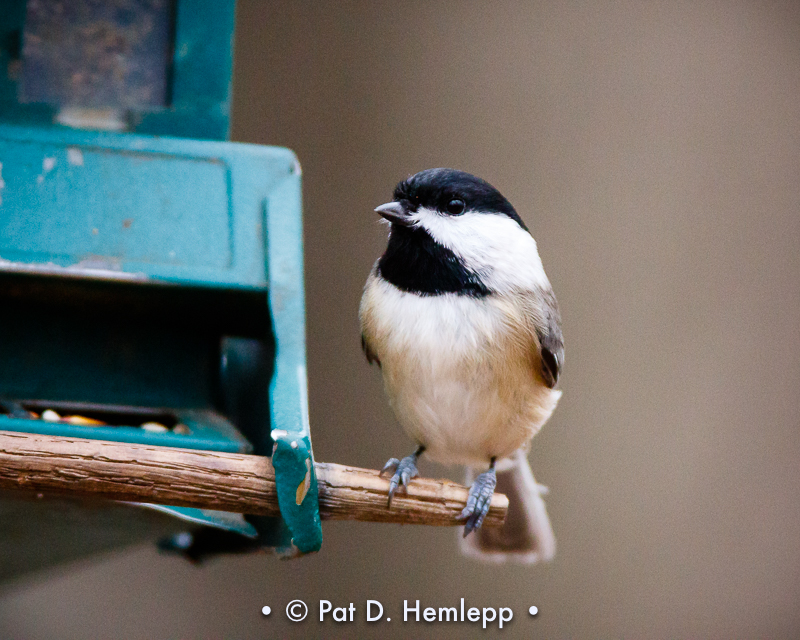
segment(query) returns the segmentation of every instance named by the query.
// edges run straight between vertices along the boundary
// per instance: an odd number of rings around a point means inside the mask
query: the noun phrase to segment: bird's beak
[[[381,215],[385,219],[392,223],[407,227],[412,225],[413,221],[405,206],[401,203],[396,201],[384,204],[376,208],[375,211]]]

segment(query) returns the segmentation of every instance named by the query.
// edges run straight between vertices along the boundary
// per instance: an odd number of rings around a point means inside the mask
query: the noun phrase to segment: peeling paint
[[[84,160],[82,152],[80,149],[73,147],[69,147],[67,150],[67,160],[70,165],[75,166],[84,166]]]
[[[301,505],[311,486],[311,462],[310,458],[306,458],[305,463],[306,463],[307,471],[303,480],[297,488],[296,495],[296,505]]]
[[[37,184],[41,184],[45,181],[45,176],[51,171],[53,170],[56,164],[56,158],[47,156],[43,158],[42,165],[42,173],[36,176]]]
[[[91,258],[82,260],[75,264],[64,267],[51,262],[45,263],[29,263],[17,262],[0,258],[0,271],[20,273],[34,273],[72,277],[84,277],[96,279],[118,281],[122,280],[129,281],[143,282],[149,280],[145,273],[131,273],[122,271],[119,262],[112,259],[102,258]]]
[[[302,435],[307,435],[310,433],[309,416],[307,374],[305,364],[299,364],[296,372],[300,397],[300,408],[302,423]]]
[[[56,122],[68,127],[78,129],[95,129],[114,132],[123,132],[129,129],[124,110],[109,108],[96,108],[72,107],[64,106],[56,114]]]

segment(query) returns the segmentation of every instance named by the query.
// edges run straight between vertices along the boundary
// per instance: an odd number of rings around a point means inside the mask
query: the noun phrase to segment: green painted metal
[[[171,102],[167,110],[144,112],[134,117],[134,131],[139,133],[219,140],[229,139],[235,1],[231,0],[177,0],[176,31],[172,71]]]
[[[264,207],[281,213],[286,198],[279,184],[292,179],[296,159],[290,151],[273,147],[120,134],[0,126],[0,175],[3,181],[0,226],[0,260],[31,265],[27,272],[62,275],[84,275],[102,280],[263,289],[267,282],[264,249]]]
[[[40,104],[21,104],[18,98],[18,86],[21,76],[21,56],[23,40],[23,33],[26,11],[26,0],[4,0],[0,5],[0,118],[4,122],[33,125],[49,125],[53,123],[56,108],[52,105]]]
[[[107,105],[124,109],[129,130],[142,135],[78,132],[54,124],[61,104],[22,104],[20,84],[25,57],[26,0],[7,0],[0,9],[0,85],[0,121],[16,126],[0,126],[0,400],[67,406],[71,404],[109,412],[121,406],[162,407],[190,427],[191,434],[146,432],[122,418],[111,427],[89,427],[27,419],[17,410],[0,415],[0,429],[16,430],[223,451],[248,451],[273,456],[282,518],[248,517],[250,523],[231,525],[223,517],[171,507],[159,508],[179,517],[248,536],[253,525],[259,536],[246,549],[268,544],[289,555],[319,550],[322,540],[306,401],[305,344],[300,169],[294,154],[284,149],[217,142],[228,139],[235,0],[175,0],[173,55],[168,70],[167,105]],[[241,541],[206,536],[199,546],[242,551]],[[54,556],[68,558],[88,552],[85,545],[80,549],[62,549]],[[101,98],[89,95],[92,106]],[[50,544],[59,540],[55,529]]]
[[[212,527],[244,536],[251,539],[258,539],[259,531],[240,514],[216,510],[200,509],[188,507],[179,507],[142,503],[130,503],[130,504],[155,511],[172,515],[186,522],[198,525]]]
[[[168,89],[169,101],[166,107],[137,108],[129,111],[131,131],[138,133],[225,141],[229,136],[235,0],[176,0],[174,45],[171,65],[168,71],[169,85]],[[53,126],[59,105],[39,103],[27,104],[20,103],[18,87],[20,81],[26,10],[26,0],[4,0],[0,9],[0,87],[0,117],[4,122],[25,125]]]
[[[284,148],[120,134],[0,126],[0,398],[168,408],[173,411],[232,412],[235,425],[250,406],[265,420],[251,420],[243,429],[257,454],[273,454],[282,520],[251,518],[264,542],[293,553],[319,550],[322,541],[306,401],[305,346],[300,169],[294,154]],[[115,439],[187,446],[187,435],[147,433],[129,426],[96,428],[56,425],[48,432]],[[242,447],[241,439],[217,432],[197,448]],[[31,430],[31,420],[0,416],[0,428]],[[258,374],[248,394],[242,388],[253,372]]]
[[[303,553],[319,550],[322,540],[321,525],[319,516],[317,487],[308,421],[307,386],[305,359],[305,315],[303,287],[302,234],[302,218],[298,215],[288,219],[276,215],[279,201],[289,210],[301,211],[300,190],[293,187],[289,180],[275,187],[274,199],[266,203],[265,208],[270,307],[276,339],[275,369],[270,390],[273,429],[271,434],[274,441],[273,463],[278,481],[278,497],[282,515],[292,532],[294,546]],[[300,181],[300,166],[296,161],[292,167],[293,179]]]

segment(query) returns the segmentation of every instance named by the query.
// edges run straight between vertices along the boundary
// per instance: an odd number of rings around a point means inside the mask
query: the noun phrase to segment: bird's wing
[[[535,298],[539,304],[530,305],[527,315],[538,340],[539,359],[541,366],[542,377],[549,388],[555,388],[564,363],[564,346],[561,325],[561,319],[557,301],[552,289],[548,288],[535,292]]]
[[[381,368],[381,363],[379,359],[368,343],[364,334],[362,332],[361,339],[361,343],[362,349],[364,353],[369,364],[375,363]]]

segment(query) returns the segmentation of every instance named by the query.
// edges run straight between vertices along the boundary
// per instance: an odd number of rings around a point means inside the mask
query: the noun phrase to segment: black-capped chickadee
[[[555,297],[538,254],[536,242],[511,204],[490,184],[470,174],[449,168],[425,170],[397,184],[392,201],[374,210],[390,223],[388,247],[369,275],[360,306],[362,345],[369,362],[380,365],[389,401],[406,433],[418,444],[415,452],[401,460],[391,458],[383,470],[390,472],[389,506],[394,492],[418,475],[416,463],[423,452],[435,461],[482,470],[471,485],[468,502],[460,517],[465,520],[465,552],[488,559],[533,562],[554,557],[555,541],[544,504],[526,458],[528,444],[554,410],[562,392],[555,389],[564,359],[560,315]],[[510,503],[506,523],[498,530],[480,530],[495,488],[508,495]]]

